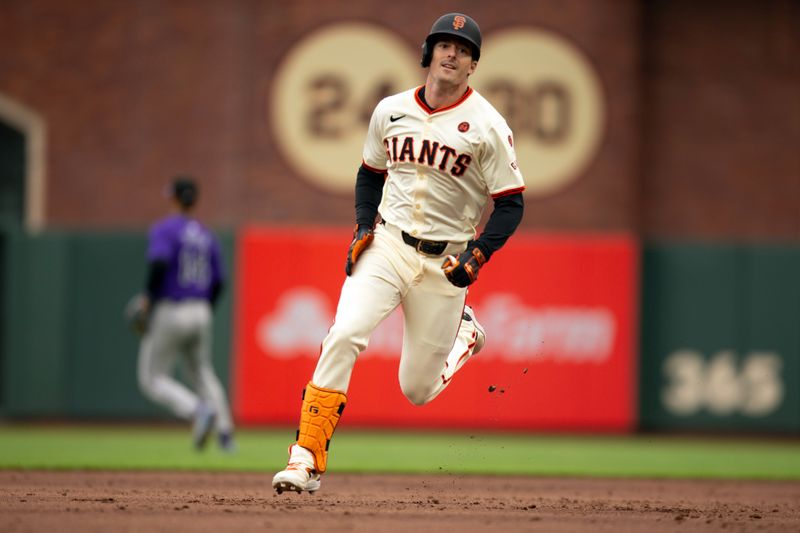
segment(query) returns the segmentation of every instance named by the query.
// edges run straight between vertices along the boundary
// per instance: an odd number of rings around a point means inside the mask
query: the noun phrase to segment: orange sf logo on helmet
[[[465,25],[466,21],[465,17],[459,15],[454,17],[453,22],[453,28],[457,30],[462,29]]]

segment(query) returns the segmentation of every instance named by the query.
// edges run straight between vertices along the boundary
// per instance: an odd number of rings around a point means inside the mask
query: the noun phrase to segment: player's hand
[[[372,227],[362,224],[357,226],[354,232],[354,238],[348,250],[345,268],[345,271],[348,277],[352,274],[353,268],[359,256],[371,243],[374,237]]]
[[[480,268],[486,263],[486,259],[482,251],[478,248],[474,246],[456,256],[448,255],[442,265],[445,275],[450,282],[457,287],[466,287],[473,283],[477,280]]]
[[[150,302],[148,296],[143,294],[136,294],[130,299],[125,308],[125,317],[131,328],[137,335],[141,336],[145,334],[148,328],[150,319]]]

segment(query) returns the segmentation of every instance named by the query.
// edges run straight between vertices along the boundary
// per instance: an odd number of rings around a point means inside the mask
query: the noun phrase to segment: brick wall
[[[388,3],[363,0],[341,3],[238,0],[110,2],[106,0],[7,0],[0,5],[0,93],[43,115],[48,125],[46,218],[50,226],[141,227],[166,210],[161,190],[174,172],[189,172],[199,176],[204,191],[199,214],[217,226],[251,222],[349,225],[353,217],[353,194],[331,194],[296,176],[278,151],[266,117],[271,78],[285,53],[308,32],[330,22],[352,19],[373,22],[392,29],[413,48],[419,45],[433,20],[448,7],[428,2]],[[800,239],[800,101],[799,42],[800,7],[789,0],[716,2],[546,1],[531,3],[463,1],[459,8],[477,18],[484,33],[514,25],[537,25],[566,35],[586,53],[602,78],[608,103],[607,128],[602,148],[580,179],[552,195],[529,200],[523,227],[532,230],[626,230],[656,236]]]
[[[720,2],[663,1],[647,3],[643,24],[645,68],[643,79],[644,112],[642,174],[642,229],[648,236],[800,241],[800,59],[800,4],[787,0],[752,2],[744,0]]]

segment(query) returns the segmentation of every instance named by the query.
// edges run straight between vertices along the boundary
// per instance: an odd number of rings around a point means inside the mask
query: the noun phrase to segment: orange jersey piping
[[[426,113],[431,114],[442,112],[456,107],[462,103],[473,93],[473,89],[470,87],[468,87],[464,94],[454,103],[448,106],[440,108],[434,109],[430,108],[419,96],[420,90],[425,86],[420,86],[414,93],[415,100],[417,103]]]
[[[490,195],[493,199],[497,199],[502,197],[509,196],[514,194],[521,193],[525,190],[524,186],[511,189],[494,194]]]

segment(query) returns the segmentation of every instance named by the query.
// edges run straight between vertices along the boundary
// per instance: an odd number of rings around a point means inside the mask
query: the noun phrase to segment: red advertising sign
[[[402,340],[402,312],[399,308],[376,331],[355,366],[342,423],[350,426],[623,431],[632,429],[635,420],[636,388],[635,334],[637,321],[638,253],[634,240],[628,236],[604,235],[587,236],[518,234],[481,270],[481,280],[472,286],[467,300],[486,330],[487,345],[458,372],[448,389],[427,406],[413,406],[401,393],[396,377]],[[234,414],[241,423],[297,424],[303,386],[311,379],[322,340],[332,323],[344,272],[344,256],[351,236],[348,229],[307,229],[249,228],[240,233],[234,379]]]

